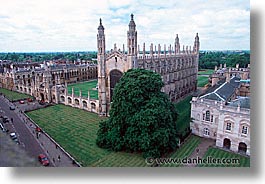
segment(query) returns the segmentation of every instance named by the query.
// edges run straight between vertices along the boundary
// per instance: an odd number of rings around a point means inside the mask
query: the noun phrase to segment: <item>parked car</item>
[[[40,127],[36,127],[36,129],[34,129],[38,132],[42,132],[42,131]]]
[[[19,102],[20,104],[24,104],[26,102],[24,100],[20,100]]]
[[[9,107],[11,111],[12,110],[15,110],[15,105],[14,107],[13,105]]]
[[[28,102],[32,102],[34,100],[32,98],[28,98],[27,100]]]
[[[46,155],[44,154],[40,154],[38,157],[39,162],[44,166],[48,166],[49,165],[49,161]]]
[[[0,128],[3,132],[7,132],[7,129],[2,125],[4,124],[0,123]]]
[[[3,116],[3,121],[4,123],[9,122],[9,118],[7,116]]]
[[[10,133],[10,136],[13,141],[15,141],[18,145],[19,143],[18,138],[15,132],[11,132],[13,133]]]

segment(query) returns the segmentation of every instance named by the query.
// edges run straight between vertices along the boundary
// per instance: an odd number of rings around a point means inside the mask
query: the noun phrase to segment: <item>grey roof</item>
[[[206,94],[200,97],[200,98],[204,98],[212,100],[223,101],[228,101],[231,96],[235,93],[236,88],[238,88],[240,84],[240,78],[239,78],[235,76],[231,78],[230,82],[228,82],[222,81],[222,82],[217,84],[208,90],[207,90]]]
[[[245,108],[250,109],[250,97],[239,97],[239,98],[233,101],[228,104],[230,106],[238,107],[239,104],[241,108]]]

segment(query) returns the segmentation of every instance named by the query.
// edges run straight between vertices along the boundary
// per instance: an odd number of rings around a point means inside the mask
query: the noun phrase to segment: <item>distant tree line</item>
[[[0,60],[9,60],[17,62],[22,62],[26,61],[39,62],[51,60],[56,60],[60,59],[64,60],[75,61],[79,59],[82,60],[91,60],[97,58],[97,52],[54,52],[48,53],[49,52],[45,53],[0,53]]]
[[[83,60],[89,60],[96,59],[97,57],[97,52],[93,51],[89,52],[68,52],[34,53],[0,53],[0,60],[9,60],[17,62],[30,61],[35,62],[39,62],[51,60],[57,60],[59,59],[73,61],[77,61],[78,59]],[[214,69],[215,66],[220,66],[220,64],[224,64],[225,62],[228,67],[235,67],[236,64],[239,63],[241,68],[242,67],[246,67],[250,62],[250,55],[249,51],[235,52],[237,51],[225,51],[227,52],[221,51],[203,51],[205,52],[200,52],[199,59],[199,69]]]
[[[248,65],[250,62],[250,53],[246,51],[244,52],[231,52],[233,51],[228,52],[224,52],[218,51],[219,52],[210,51],[208,52],[201,52],[199,56],[199,69],[214,69],[215,66],[220,66],[220,64],[224,65],[226,62],[226,66],[229,67],[235,67],[237,63],[238,65],[239,63],[240,67],[247,67],[247,63]]]

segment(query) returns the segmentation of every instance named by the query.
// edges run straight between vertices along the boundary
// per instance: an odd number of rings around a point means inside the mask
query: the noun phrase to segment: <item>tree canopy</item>
[[[100,122],[98,133],[97,144],[99,147],[108,148],[117,151],[142,152],[144,157],[161,157],[163,154],[176,148],[178,143],[176,122],[177,116],[175,105],[169,101],[168,97],[165,93],[161,92],[161,88],[164,86],[160,75],[152,71],[141,69],[131,69],[126,72],[115,87],[112,105],[111,104],[110,116],[107,120]]]
[[[250,62],[250,53],[246,51],[244,53],[243,51],[241,52],[229,51],[225,52],[217,51],[219,52],[210,51],[208,52],[201,52],[199,56],[199,68],[202,69],[214,69],[215,66],[220,66],[220,64],[225,64],[226,62],[227,67],[235,67],[237,63],[238,65],[239,63],[240,67],[247,67],[247,63],[248,65]]]

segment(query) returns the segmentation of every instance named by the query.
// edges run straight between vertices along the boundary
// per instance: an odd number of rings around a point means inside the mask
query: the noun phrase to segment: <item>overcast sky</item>
[[[112,49],[115,42],[118,48],[122,48],[122,44],[127,44],[126,36],[130,19],[130,14],[133,13],[138,34],[138,42],[142,51],[142,45],[145,41],[147,49],[151,43],[156,44],[173,44],[176,35],[178,32],[181,45],[193,45],[195,35],[198,31],[202,50],[218,50],[239,49],[250,50],[250,7],[249,0],[141,0],[0,0],[0,52],[25,52],[60,51],[91,51],[97,49],[96,36],[100,17],[105,28],[107,50]]]

